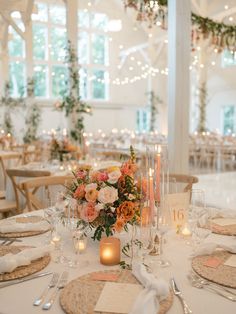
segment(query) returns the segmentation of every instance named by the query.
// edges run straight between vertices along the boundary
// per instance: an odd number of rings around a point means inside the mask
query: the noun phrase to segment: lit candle
[[[150,206],[150,210],[152,217],[154,214],[154,210],[155,202],[154,193],[153,176],[153,169],[151,168],[149,168],[149,198]]]
[[[157,150],[156,163],[157,164],[156,169],[156,186],[157,192],[156,190],[157,196],[157,202],[160,203],[160,183],[161,167],[161,146],[158,146]]]
[[[187,225],[186,224],[182,230],[182,232],[181,232],[184,237],[188,237],[191,236],[191,232]]]
[[[60,243],[61,239],[60,235],[59,235],[55,233],[55,235],[54,233],[51,240],[51,244],[54,244],[57,248]]]
[[[76,253],[81,253],[85,252],[87,246],[87,242],[86,239],[76,239],[75,248]]]
[[[110,266],[119,264],[120,260],[120,240],[116,238],[112,237],[109,237],[105,238],[105,237],[101,239],[100,244],[100,263],[104,265]]]

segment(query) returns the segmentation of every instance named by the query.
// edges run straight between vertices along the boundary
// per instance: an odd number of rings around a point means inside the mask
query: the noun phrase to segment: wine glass
[[[141,213],[141,220],[139,232],[139,239],[141,243],[141,249],[140,251],[142,259],[143,264],[145,264],[147,255],[149,254],[152,249],[153,245],[152,236],[152,223],[151,212],[150,208],[147,203],[146,205],[146,207],[144,203],[142,206]]]
[[[167,233],[170,229],[171,225],[171,216],[169,207],[167,206],[162,205],[159,211],[158,226],[159,246],[159,258],[157,262],[159,266],[164,267],[168,267],[171,265],[170,261],[164,258],[163,255],[163,249],[164,239]]]

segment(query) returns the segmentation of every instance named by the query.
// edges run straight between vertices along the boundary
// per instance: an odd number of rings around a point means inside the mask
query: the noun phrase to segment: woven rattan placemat
[[[45,256],[36,260],[32,261],[30,265],[22,266],[18,267],[13,271],[10,273],[6,273],[0,274],[0,281],[3,281],[16,279],[24,277],[30,275],[39,271],[46,267],[49,263],[50,261],[50,257],[49,255],[45,255]],[[0,256],[3,256],[9,253],[17,254],[19,252],[24,249],[29,248],[29,246],[0,246]]]
[[[0,233],[0,237],[5,238],[11,238],[26,237],[33,236],[37,235],[42,234],[50,230],[50,224],[47,230],[28,231],[22,232]],[[26,217],[19,217],[15,218],[15,221],[18,223],[36,223],[40,221],[44,220],[44,218],[39,216],[30,216]]]
[[[222,264],[233,254],[225,251],[219,251],[210,255],[198,256],[192,259],[192,267],[194,270],[196,272],[201,276],[206,279],[211,281],[228,287],[235,288],[236,288],[236,267],[233,267]],[[222,261],[222,263],[216,268],[215,268],[203,265],[209,258],[210,257],[214,257]]]
[[[217,225],[216,222],[215,224],[213,219],[209,222],[210,228],[212,231],[214,233],[223,235],[236,236],[236,224],[224,226]]]
[[[61,293],[60,296],[60,303],[65,313],[70,314],[91,314],[96,313],[93,310],[97,302],[105,284],[105,281],[96,281],[91,278],[91,272],[74,280],[68,283]],[[122,283],[130,283],[137,284],[138,282],[129,270],[123,270],[121,271],[109,271],[95,272],[98,273],[110,273],[119,275],[117,282]],[[164,300],[160,302],[160,310],[157,314],[163,314],[167,312],[172,305],[173,301],[173,296],[170,292],[170,295]],[[105,313],[99,312],[99,314],[113,314],[111,313]]]

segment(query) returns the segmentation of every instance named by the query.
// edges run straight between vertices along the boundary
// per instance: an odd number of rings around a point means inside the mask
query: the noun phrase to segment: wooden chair
[[[179,183],[181,187],[181,192],[185,192],[193,190],[192,189],[193,184],[197,183],[198,182],[198,178],[195,176],[179,174],[170,174],[169,177],[169,181],[173,183]]]
[[[0,200],[3,199],[5,199],[6,193],[6,187],[7,175],[6,170],[8,166],[7,163],[11,162],[11,160],[14,160],[14,166],[15,166],[19,165],[22,161],[22,154],[20,153],[12,152],[8,152],[0,155],[0,160],[1,172],[3,179],[3,190],[0,190]]]
[[[19,196],[22,195],[26,199],[25,193],[22,187],[22,181],[23,180],[19,181],[20,177],[21,179],[23,178],[44,177],[49,176],[51,175],[50,171],[34,170],[11,169],[7,169],[6,171],[12,183],[14,191],[16,204],[18,213],[22,212],[21,211],[20,200]]]
[[[63,186],[70,181],[72,182],[73,178],[73,176],[52,176],[48,177],[41,177],[27,180],[23,182],[22,181],[23,190],[24,188],[27,203],[27,207],[29,211],[41,209],[45,208],[45,204],[35,195],[36,190],[40,188],[45,188],[48,192],[49,199],[51,196],[49,192],[49,188],[49,187],[54,186]]]

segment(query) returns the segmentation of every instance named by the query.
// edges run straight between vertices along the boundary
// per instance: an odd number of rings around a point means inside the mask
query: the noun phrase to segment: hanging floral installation
[[[70,134],[71,139],[77,142],[78,141],[81,145],[83,136],[82,136],[84,129],[84,114],[91,114],[91,107],[81,99],[79,88],[80,83],[79,72],[78,60],[76,52],[72,45],[70,41],[68,41],[66,52],[65,62],[68,67],[68,79],[66,82],[66,86],[65,90],[61,93],[62,97],[62,101],[56,103],[56,109],[65,112],[65,116],[70,118],[71,123]]]
[[[4,112],[3,119],[3,128],[6,134],[7,133],[8,133],[12,135],[14,134],[14,126],[12,120],[12,114],[16,109],[18,106],[22,104],[22,97],[18,98],[14,98],[10,96],[11,87],[10,82],[6,82],[4,88],[4,96],[1,97],[0,104],[3,108]]]
[[[228,25],[222,22],[217,22],[209,18],[205,18],[196,14],[192,12],[191,15],[191,19],[193,27],[192,30],[192,50],[195,50],[195,46],[201,38],[205,39],[209,39],[209,43],[220,53],[226,48],[234,52],[236,51],[236,25]],[[125,9],[131,8],[137,11],[136,20],[142,22],[147,22],[149,27],[150,28],[156,25],[160,25],[163,29],[167,29],[167,19],[168,13],[167,8],[168,0],[123,0]]]
[[[34,81],[31,77],[27,81],[27,97],[25,100],[26,113],[25,122],[26,130],[24,135],[23,138],[24,143],[32,143],[32,142],[37,140],[37,134],[38,130],[41,120],[41,110],[34,98]]]

